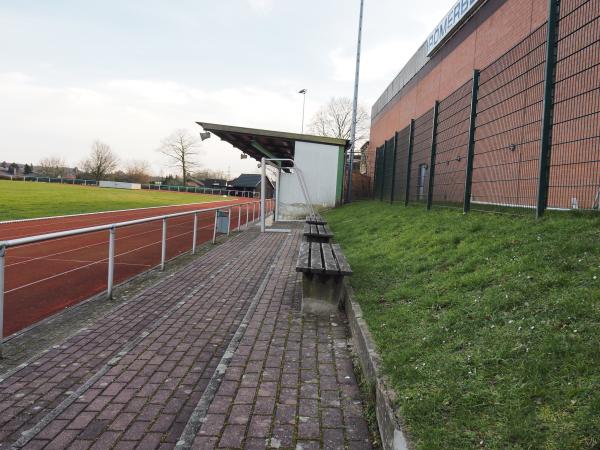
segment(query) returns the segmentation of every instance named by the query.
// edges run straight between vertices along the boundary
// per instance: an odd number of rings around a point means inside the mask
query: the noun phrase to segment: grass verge
[[[460,211],[391,205],[379,202],[362,202],[328,212],[327,217],[354,270],[351,282],[383,359],[383,367],[399,397],[397,406],[418,449],[477,448],[600,448],[600,215],[552,214],[544,220],[479,213],[464,215]]]
[[[0,181],[0,221],[83,213],[180,204],[201,203],[222,200],[220,196],[198,194],[139,190],[129,190],[28,182]]]

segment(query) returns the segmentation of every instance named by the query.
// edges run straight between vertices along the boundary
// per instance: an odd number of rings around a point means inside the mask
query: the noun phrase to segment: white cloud
[[[274,2],[274,0],[246,0],[250,7],[255,10],[261,12],[267,12],[271,10],[273,6]]]
[[[384,83],[391,80],[399,71],[416,50],[413,42],[407,41],[396,40],[392,41],[380,42],[378,45],[365,47],[361,54],[361,68],[360,77],[363,82],[380,82]],[[343,82],[354,81],[356,55],[354,50],[338,48],[329,53],[329,57],[332,73],[332,78],[337,81]]]
[[[83,86],[54,87],[45,85],[24,74],[0,73],[0,132],[4,139],[0,146],[0,160],[36,163],[45,156],[59,154],[72,164],[78,164],[87,153],[91,142],[98,138],[110,144],[123,160],[134,158],[148,160],[156,172],[167,173],[172,170],[165,166],[166,161],[155,151],[161,140],[176,128],[186,128],[195,134],[201,130],[194,121],[204,121],[271,129],[296,130],[299,124],[290,122],[291,116],[294,120],[298,105],[296,96],[279,94],[269,90],[253,87],[204,90],[170,81],[156,80],[114,80]],[[202,144],[201,162],[204,167],[231,171],[232,177],[242,171],[256,172],[256,161],[240,160],[240,152],[215,137]],[[35,140],[26,137],[35,135]]]

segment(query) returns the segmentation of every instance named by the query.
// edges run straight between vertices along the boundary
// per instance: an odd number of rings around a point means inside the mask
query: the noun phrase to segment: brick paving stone
[[[59,345],[49,349],[30,364],[0,382],[0,445],[13,443],[22,432],[34,426],[65,399],[73,399],[71,403],[35,435],[25,448],[169,448],[178,442],[186,425],[253,300],[257,303],[195,437],[192,448],[320,448],[370,448],[368,429],[362,415],[360,393],[353,373],[351,352],[348,347],[347,327],[342,316],[332,315],[328,320],[303,315],[299,312],[301,289],[300,279],[294,268],[301,235],[298,228],[291,235],[243,233],[217,247],[168,277],[159,281]],[[94,374],[98,374],[95,380],[82,387]],[[260,296],[255,295],[262,283],[264,289]]]

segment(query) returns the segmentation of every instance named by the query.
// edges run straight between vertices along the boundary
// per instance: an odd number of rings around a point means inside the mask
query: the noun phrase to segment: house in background
[[[199,180],[203,185],[205,188],[216,189],[226,189],[228,185],[226,180],[222,179],[218,179],[206,178],[208,179]]]
[[[241,174],[240,176],[233,180],[229,182],[229,190],[250,192],[255,193],[260,193],[261,178],[261,174]],[[266,191],[266,198],[272,198],[274,193],[274,187],[272,183],[267,176]]]

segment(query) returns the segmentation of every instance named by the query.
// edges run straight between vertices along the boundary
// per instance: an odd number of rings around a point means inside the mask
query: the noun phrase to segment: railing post
[[[241,229],[241,206],[238,206],[238,216],[237,231],[240,231]]]
[[[394,152],[392,164],[393,164],[392,171],[391,189],[390,198],[390,204],[392,204],[394,200],[394,191],[396,172],[397,151],[398,149],[397,143],[398,139],[398,132],[394,132],[393,152]]]
[[[228,208],[228,219],[227,234],[228,238],[230,236],[231,220],[231,208]]]
[[[249,226],[249,207],[247,203],[245,206],[246,212],[246,216],[245,229],[247,230]]]
[[[109,231],[109,238],[108,261],[108,267],[107,290],[107,298],[112,299],[113,292],[114,278],[114,272],[115,250],[115,240],[116,228],[113,224]]]
[[[436,156],[436,142],[437,128],[439,109],[439,101],[435,100],[433,115],[432,136],[430,162],[429,178],[427,198],[427,210],[431,209],[433,198],[433,193],[435,172]]]
[[[536,218],[542,217],[547,207],[548,201],[549,180],[551,147],[552,147],[552,134],[554,99],[554,89],[556,74],[557,50],[557,36],[559,5],[560,0],[549,0],[547,27],[546,58],[545,68],[544,89],[543,112],[541,126],[541,135],[539,165],[539,172],[537,196],[536,211]]]
[[[411,170],[412,160],[413,146],[414,132],[414,128],[415,120],[411,118],[409,133],[409,140],[407,162],[407,174],[406,178],[405,201],[405,206],[407,206],[409,202],[410,186]]]
[[[469,213],[471,205],[472,185],[473,164],[475,143],[476,121],[480,70],[475,69],[473,73],[470,116],[467,153],[466,168],[464,193],[463,206],[463,213]]]
[[[215,244],[216,242],[217,225],[218,217],[218,210],[215,210],[215,215],[213,232],[213,236],[212,243]]]
[[[193,256],[196,252],[197,231],[198,220],[198,216],[197,213],[194,214],[193,229],[193,235],[192,250],[192,254]]]
[[[3,349],[4,337],[3,333],[4,311],[4,286],[5,268],[5,264],[6,248],[3,244],[0,248],[0,358],[4,358]]]
[[[161,252],[161,271],[164,270],[165,266],[166,256],[166,251],[167,229],[167,219],[163,217],[162,226],[162,231]]]

